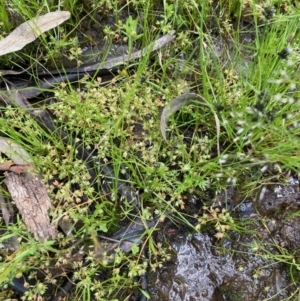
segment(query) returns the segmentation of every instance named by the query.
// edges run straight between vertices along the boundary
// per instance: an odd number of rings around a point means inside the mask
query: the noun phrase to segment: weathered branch
[[[12,172],[6,174],[5,183],[22,217],[24,223],[29,231],[34,234],[35,239],[41,239],[45,241],[50,238],[54,239],[56,236],[56,229],[50,223],[50,219],[48,215],[48,211],[51,207],[51,202],[45,187],[36,175],[34,175],[27,173],[19,175]]]

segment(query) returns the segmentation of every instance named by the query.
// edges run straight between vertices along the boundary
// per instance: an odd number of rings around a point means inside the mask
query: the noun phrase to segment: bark
[[[29,173],[22,174],[20,175],[12,172],[6,174],[5,184],[22,217],[22,219],[28,230],[34,235],[35,239],[40,239],[44,241],[50,238],[54,239],[56,236],[56,229],[50,223],[50,219],[48,215],[48,211],[51,207],[51,202],[45,187],[38,177]]]

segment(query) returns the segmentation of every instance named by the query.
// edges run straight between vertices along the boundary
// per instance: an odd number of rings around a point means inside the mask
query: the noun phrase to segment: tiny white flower
[[[276,79],[275,81],[274,79],[274,84],[278,84],[278,85],[283,83],[283,80],[281,79]]]
[[[281,94],[278,94],[274,95],[274,101],[280,101],[282,98]]]
[[[243,125],[247,122],[244,120],[238,120],[237,123],[239,125]]]
[[[289,90],[292,91],[294,91],[296,88],[296,84],[295,83],[291,83],[289,86]]]
[[[268,170],[268,166],[266,165],[265,165],[259,170],[263,173],[266,172]]]
[[[239,135],[243,133],[244,129],[243,128],[239,128],[237,132],[237,135]]]
[[[281,70],[279,73],[281,74],[279,75],[285,78],[288,79],[288,75],[285,70]]]

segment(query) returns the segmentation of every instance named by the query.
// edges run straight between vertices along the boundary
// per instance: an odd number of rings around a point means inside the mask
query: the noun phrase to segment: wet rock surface
[[[300,210],[300,193],[299,180],[292,177],[287,185],[277,184],[272,184],[263,186],[258,196],[257,201],[257,209],[261,215],[269,215],[277,213],[288,210],[291,211]]]

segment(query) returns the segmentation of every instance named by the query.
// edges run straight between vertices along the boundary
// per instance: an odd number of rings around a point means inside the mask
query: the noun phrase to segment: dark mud
[[[226,203],[231,205],[232,214],[238,217],[240,223],[244,222],[244,231],[238,232],[229,232],[227,237],[221,241],[217,241],[214,236],[214,232],[209,230],[207,233],[191,235],[180,242],[173,237],[169,241],[173,251],[173,261],[167,264],[161,269],[152,275],[152,281],[149,285],[149,291],[151,295],[151,300],[160,300],[169,301],[173,300],[234,301],[239,300],[248,301],[255,300],[259,301],[266,300],[281,301],[294,295],[297,290],[296,279],[300,278],[300,273],[297,269],[296,264],[299,256],[300,218],[290,215],[298,210],[299,200],[299,181],[295,178],[291,178],[287,185],[277,184],[263,186],[256,199],[248,199],[240,203],[233,187],[228,190]],[[218,201],[225,197],[224,192],[219,196]]]
[[[229,254],[224,256],[214,255],[212,242],[210,238],[207,234],[197,234],[187,238],[181,245],[173,245],[176,256],[176,260],[173,264],[169,264],[159,271],[156,275],[155,285],[150,286],[149,290],[151,294],[151,300],[172,300],[176,301],[183,300],[198,300],[209,301],[226,300],[223,297],[225,291],[231,290],[243,300],[253,300],[253,280],[248,276],[237,270],[235,266],[235,262],[231,259]]]

